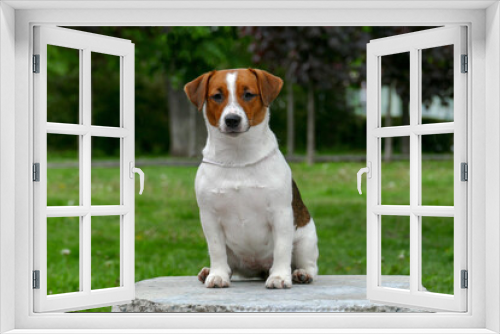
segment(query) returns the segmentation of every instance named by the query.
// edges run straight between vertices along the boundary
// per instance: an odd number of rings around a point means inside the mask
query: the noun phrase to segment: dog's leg
[[[202,223],[203,229],[208,245],[211,265],[208,271],[209,273],[204,282],[205,286],[208,288],[212,288],[217,287],[222,288],[230,286],[230,279],[231,271],[227,261],[225,237],[221,224],[215,215],[211,213],[203,212],[205,210],[200,210],[200,216]]]
[[[273,260],[273,264],[270,270],[270,275],[266,282],[266,288],[292,288],[291,273],[291,265],[292,247],[294,231],[293,218],[293,212],[291,207],[287,207],[287,208],[274,212],[272,225],[273,225],[272,231],[274,243]]]
[[[295,240],[292,256],[292,268],[294,268],[292,275],[293,282],[304,284],[311,283],[316,276],[318,271],[317,264],[319,253],[317,245],[317,237],[314,222],[311,217],[310,222],[306,225],[297,229],[296,234],[296,242]]]

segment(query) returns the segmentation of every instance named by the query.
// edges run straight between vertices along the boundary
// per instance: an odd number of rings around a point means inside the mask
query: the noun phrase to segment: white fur
[[[211,262],[210,273],[205,282],[206,287],[221,286],[229,286],[232,273],[238,273],[245,276],[255,276],[269,270],[266,286],[272,288],[291,287],[291,268],[304,269],[311,277],[315,277],[317,273],[316,261],[318,256],[317,239],[313,219],[306,226],[296,229],[293,222],[292,199],[292,173],[279,149],[276,138],[268,126],[269,118],[269,110],[262,123],[235,137],[222,133],[220,129],[211,125],[206,118],[205,106],[203,110],[208,130],[207,143],[203,151],[204,158],[221,164],[202,163],[197,172],[195,187],[203,230],[208,244]],[[241,109],[233,95],[229,101],[235,110]],[[227,78],[229,86],[233,80],[230,73]],[[245,167],[228,167],[232,165],[239,166],[249,164]],[[275,149],[275,154],[269,154]]]
[[[228,104],[224,107],[223,112],[220,118],[219,125],[219,129],[223,132],[227,132],[227,127],[224,120],[227,115],[231,114],[235,114],[241,117],[241,122],[239,126],[236,130],[241,131],[247,131],[249,127],[249,121],[244,110],[238,103],[236,96],[236,84],[237,72],[229,72],[226,77],[226,81],[229,94],[228,99]]]

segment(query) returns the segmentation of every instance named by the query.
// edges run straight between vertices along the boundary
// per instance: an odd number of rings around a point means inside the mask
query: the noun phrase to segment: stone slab
[[[204,287],[195,276],[169,277],[160,277],[142,281],[136,283],[136,299],[129,304],[114,306],[111,312],[427,312],[422,310],[373,303],[366,299],[366,276],[362,275],[350,276],[346,275],[338,276],[319,276],[312,284],[306,285],[295,284],[291,289],[265,289],[264,281],[233,278],[230,288],[218,289],[209,289]],[[409,289],[408,276],[384,276],[384,286],[403,289]]]

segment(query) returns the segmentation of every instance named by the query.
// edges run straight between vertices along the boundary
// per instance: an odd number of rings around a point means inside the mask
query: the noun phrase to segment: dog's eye
[[[212,94],[211,99],[218,103],[222,102],[224,98],[224,96],[220,93],[218,93],[213,95]]]
[[[253,94],[249,92],[245,92],[243,96],[243,98],[245,101],[249,101],[253,99],[256,95],[257,94]]]

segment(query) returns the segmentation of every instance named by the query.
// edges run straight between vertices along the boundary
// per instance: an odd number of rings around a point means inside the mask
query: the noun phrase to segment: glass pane
[[[92,159],[91,182],[91,205],[118,205],[121,203],[120,196],[120,144],[121,138],[96,137],[92,137]]]
[[[409,111],[410,95],[410,52],[381,56],[381,113],[381,126],[389,126],[410,125]]]
[[[120,216],[91,216],[91,289],[100,289],[120,286]]]
[[[381,194],[382,198],[381,203],[384,205],[410,205],[410,173],[409,148],[405,146],[408,141],[409,137],[393,137],[391,138],[381,138],[381,155],[382,159],[381,166]]]
[[[421,115],[422,119],[422,124],[445,122],[452,122],[454,119],[453,105],[454,91],[454,49],[453,45],[439,47],[421,50],[422,68],[422,111]]]
[[[79,183],[80,179],[79,174],[79,136],[54,134],[47,134],[47,206],[76,206],[80,205],[79,198]]]
[[[92,125],[120,127],[120,57],[101,53],[91,52],[91,60],[92,110]]]
[[[53,122],[79,124],[80,120],[79,99],[79,75],[80,67],[79,62],[80,54],[80,50],[51,45],[47,45],[47,122]]]
[[[406,216],[381,216],[381,286],[404,289],[409,289],[410,259],[410,217]]]
[[[65,217],[61,218],[57,218],[47,218],[47,294],[56,294],[72,292],[76,292],[80,290],[79,271],[79,245],[80,217]]]
[[[422,146],[422,190],[421,194],[422,198],[422,205],[454,206],[454,159],[453,152],[454,134],[439,134],[437,135],[425,135],[421,136]]]
[[[421,265],[423,290],[439,293],[453,294],[454,256],[454,219],[449,217],[422,217],[422,263]]]

